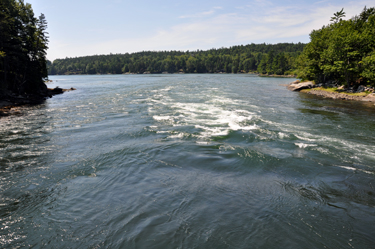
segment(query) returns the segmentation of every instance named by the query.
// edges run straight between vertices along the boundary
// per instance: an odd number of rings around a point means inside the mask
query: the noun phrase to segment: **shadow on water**
[[[309,201],[317,201],[322,204],[326,204],[333,207],[345,209],[346,206],[350,206],[354,203],[365,206],[374,207],[375,205],[375,191],[371,187],[371,185],[364,186],[361,184],[351,181],[347,179],[339,182],[330,183],[322,182],[318,182],[316,185],[312,184],[304,184],[294,183],[290,181],[284,182],[280,182],[280,185],[288,192],[304,200]]]
[[[336,111],[340,112],[341,111],[352,114],[363,115],[375,115],[375,103],[371,102],[343,100],[331,99],[309,94],[303,93],[299,94],[300,100],[304,105],[315,108],[322,108],[331,111]]]
[[[321,110],[310,109],[302,108],[297,109],[301,111],[301,113],[310,114],[316,114],[324,116],[326,118],[328,118],[334,120],[339,120],[339,113],[329,111]]]
[[[375,106],[373,102],[350,101],[329,99],[318,96],[300,93],[299,98],[300,105],[296,109],[300,111],[304,116],[305,114],[315,116],[310,118],[306,118],[306,122],[311,119],[314,120],[315,124],[310,124],[306,123],[303,125],[317,128],[321,134],[325,134],[336,137],[344,137],[350,139],[358,139],[362,142],[366,141],[371,142],[372,138],[369,134],[372,134],[375,130]],[[342,132],[338,132],[339,129]]]

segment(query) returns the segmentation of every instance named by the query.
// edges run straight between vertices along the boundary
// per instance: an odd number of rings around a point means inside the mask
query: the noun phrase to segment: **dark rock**
[[[33,94],[24,94],[22,95],[7,91],[0,92],[0,117],[5,116],[22,114],[17,110],[13,109],[13,108],[26,105],[34,105],[43,103],[47,98],[57,94],[61,94],[65,92],[65,91],[69,91],[76,90],[75,88],[63,89],[58,87],[53,88],[49,88],[42,92],[37,92]]]
[[[357,88],[357,89],[356,93],[360,93],[365,91],[365,86],[361,85]]]
[[[61,94],[64,92],[62,88],[56,87],[55,88],[51,89],[53,88],[48,88],[48,89],[52,95]]]

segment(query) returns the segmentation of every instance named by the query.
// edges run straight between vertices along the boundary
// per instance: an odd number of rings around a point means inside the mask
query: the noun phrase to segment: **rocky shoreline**
[[[327,98],[342,100],[349,100],[360,101],[371,102],[375,102],[375,94],[373,93],[361,96],[350,95],[343,93],[330,92],[322,90],[316,89],[313,89],[309,90],[301,90],[302,93],[311,94],[311,95],[315,95]]]
[[[312,81],[306,82],[301,82],[297,80],[287,85],[288,90],[297,91],[308,94],[320,96],[326,98],[336,99],[343,100],[349,100],[369,102],[375,102],[375,96],[374,89],[368,89],[363,86],[359,86],[356,90],[350,89],[346,89],[342,86],[338,87],[337,85],[327,84],[321,84],[315,85]],[[342,92],[334,92],[325,90],[326,87],[337,87]],[[364,93],[361,95],[350,95],[354,93],[360,93],[358,94]],[[364,91],[369,91],[369,93]]]
[[[46,93],[40,94],[17,95],[13,93],[6,93],[0,94],[0,117],[21,114],[21,108],[24,106],[35,105],[43,103],[47,98],[50,98],[55,95],[64,93],[64,92],[76,90],[75,88],[63,89],[58,87],[53,88],[48,88]]]

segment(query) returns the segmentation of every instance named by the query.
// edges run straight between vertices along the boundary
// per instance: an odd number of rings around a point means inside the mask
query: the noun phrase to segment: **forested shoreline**
[[[44,83],[50,75],[91,74],[138,74],[181,73],[256,73],[263,75],[295,75],[302,80],[311,81],[317,84],[328,84],[337,86],[345,86],[348,91],[358,91],[359,86],[375,87],[375,8],[364,8],[361,13],[347,20],[342,19],[345,15],[344,9],[335,13],[331,19],[331,23],[310,33],[310,41],[307,45],[302,43],[254,44],[242,45],[208,50],[184,51],[145,51],[134,53],[98,55],[61,59],[57,59],[51,62],[46,59],[46,53],[48,48],[47,23],[45,16],[35,17],[31,5],[21,0],[1,0],[0,8],[0,101],[12,103],[18,101],[15,96],[20,96],[24,99],[31,97],[38,101],[54,94]]]
[[[47,31],[46,33],[47,24],[46,17],[42,14],[36,18],[30,4],[20,0],[2,0],[0,3],[0,96],[5,95],[14,94],[18,95],[33,94],[46,95],[47,89],[44,80],[48,77],[46,63],[46,55],[48,40]]]
[[[343,85],[347,88],[355,89],[361,85],[375,86],[375,8],[367,8],[365,7],[361,13],[347,20],[342,19],[345,15],[344,9],[335,13],[331,19],[331,23],[318,30],[313,30],[310,34],[310,41],[306,46],[297,61],[298,73],[298,77],[304,80],[310,80],[316,83],[325,83],[330,82],[339,85]]]
[[[206,51],[199,50],[193,51],[146,51],[135,53],[100,55],[61,59],[57,59],[48,65],[48,69],[49,75],[76,74],[116,74],[133,73],[138,74],[151,73],[239,73],[258,72],[264,74],[271,74],[284,75],[293,74],[296,67],[296,60],[303,50],[306,44],[300,43],[290,43],[268,44],[254,44],[235,46],[228,48],[211,49]]]
[[[40,104],[46,99],[54,95],[63,93],[65,91],[74,90],[74,88],[69,89],[62,89],[57,87],[53,89],[47,88],[45,82],[48,78],[46,53],[48,48],[47,22],[43,13],[39,17],[35,17],[31,4],[26,3],[22,0],[1,0],[0,3],[0,116],[7,116],[20,113],[12,107],[18,106]]]

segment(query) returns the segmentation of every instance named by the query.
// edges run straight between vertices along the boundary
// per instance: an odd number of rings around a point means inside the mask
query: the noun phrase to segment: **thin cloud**
[[[215,11],[213,10],[209,10],[211,11],[201,12],[196,14],[188,15],[180,16],[179,18],[183,19],[188,18],[197,18],[211,15],[215,13]]]
[[[329,0],[322,0],[324,1],[315,2],[314,5],[320,4],[323,3],[329,2]]]
[[[71,57],[81,55],[134,52],[146,50],[188,50],[217,48],[225,46],[254,43],[270,42],[274,43],[281,42],[308,42],[310,32],[314,29],[318,29],[329,23],[332,15],[343,7],[346,14],[346,20],[360,13],[365,5],[371,6],[370,1],[353,2],[342,4],[319,4],[321,5],[283,7],[274,6],[260,7],[259,5],[236,11],[235,7],[232,8],[230,13],[224,11],[216,12],[222,7],[214,7],[210,10],[192,15],[181,16],[179,24],[161,28],[152,32],[145,33],[141,36],[129,38],[126,35],[102,42],[90,44],[85,43],[68,45],[66,41],[62,44],[50,44],[54,46],[54,54],[48,54],[53,58],[61,58],[67,56]],[[254,2],[255,5],[262,2]]]
[[[203,12],[196,14],[192,15],[180,16],[180,18],[194,18],[210,15],[214,13],[214,12],[212,9],[211,11]]]

